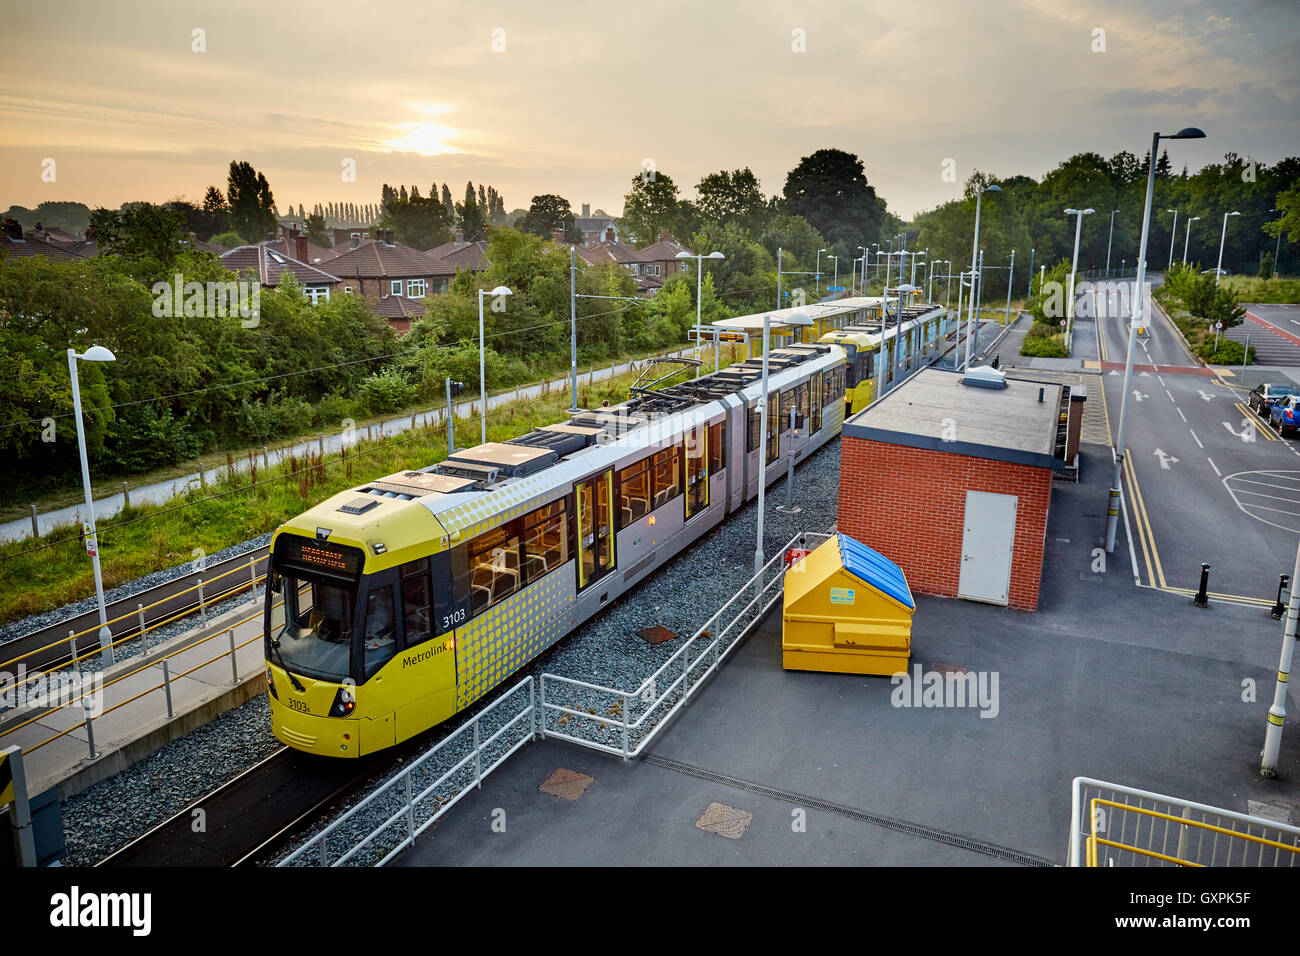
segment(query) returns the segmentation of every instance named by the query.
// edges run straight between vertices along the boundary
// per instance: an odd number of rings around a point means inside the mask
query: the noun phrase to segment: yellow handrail
[[[1237,838],[1252,843],[1300,854],[1300,846],[1285,844],[1275,840],[1164,812],[1125,804],[1095,796],[1090,802],[1091,814],[1091,833],[1087,848],[1087,866],[1097,866],[1097,855],[1096,846],[1100,844],[1185,866],[1205,866],[1198,863],[1106,839],[1098,835],[1098,806],[1106,806],[1142,815]]]

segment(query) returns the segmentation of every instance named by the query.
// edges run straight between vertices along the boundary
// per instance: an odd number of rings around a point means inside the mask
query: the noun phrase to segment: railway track
[[[328,760],[284,747],[95,864],[101,867],[178,866],[199,867],[231,867],[251,864],[371,776],[376,770],[392,761],[394,754],[384,753],[353,761]]]
[[[109,627],[114,641],[141,633],[138,606],[144,605],[145,627],[197,611],[200,599],[196,588],[199,578],[205,582],[204,599],[210,603],[249,585],[249,574],[239,574],[240,567],[246,569],[250,558],[258,559],[257,572],[264,573],[267,547],[260,547],[231,558],[211,563],[202,570],[192,570],[176,578],[107,604]],[[99,627],[98,609],[71,617],[0,645],[0,668],[5,668],[5,664],[34,651],[40,651],[22,660],[28,670],[47,669],[68,661],[73,656],[67,636]],[[78,638],[77,645],[82,653],[99,644],[95,635],[91,633]]]

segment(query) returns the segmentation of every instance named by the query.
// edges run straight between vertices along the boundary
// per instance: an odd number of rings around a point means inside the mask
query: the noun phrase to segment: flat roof
[[[1054,456],[1060,412],[1062,385],[1007,377],[1004,390],[962,384],[964,373],[925,368],[843,424],[843,436],[1041,467],[1059,468],[1063,463]]]

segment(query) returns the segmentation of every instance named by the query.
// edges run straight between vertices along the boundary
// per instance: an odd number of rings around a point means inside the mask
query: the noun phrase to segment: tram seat
[[[654,508],[657,509],[667,502],[672,496],[674,489],[671,487],[666,487],[654,494]]]

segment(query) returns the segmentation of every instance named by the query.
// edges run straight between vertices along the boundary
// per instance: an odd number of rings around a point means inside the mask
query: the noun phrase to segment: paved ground
[[[1239,326],[1226,330],[1224,334],[1233,340],[1244,343],[1249,335],[1249,342],[1256,354],[1256,364],[1268,366],[1300,367],[1300,304],[1243,304],[1247,311],[1246,320]]]
[[[1300,819],[1300,731],[1291,725],[1283,739],[1282,781],[1261,780],[1257,770],[1281,628],[1260,609],[1218,603],[1212,610],[1196,610],[1184,596],[1134,586],[1126,542],[1121,542],[1102,573],[1092,571],[1104,521],[1109,449],[1085,445],[1082,484],[1057,483],[1048,527],[1042,609],[1035,614],[920,596],[913,629],[913,662],[931,668],[940,662],[998,675],[997,716],[983,719],[974,708],[895,708],[888,679],[786,672],[780,666],[778,621],[756,631],[662,737],[647,760],[628,762],[549,741],[528,747],[470,795],[398,862],[405,865],[490,864],[784,865],[789,864],[952,865],[1065,860],[1071,778],[1086,775],[1244,811],[1253,799]],[[715,803],[754,815],[738,840],[699,829],[696,821]],[[560,766],[595,778],[576,802],[537,792],[546,777]],[[1256,700],[1243,702],[1243,680],[1256,682]],[[505,833],[491,829],[498,810],[505,812]],[[807,829],[795,828],[803,810]]]

